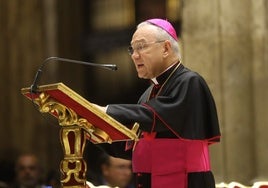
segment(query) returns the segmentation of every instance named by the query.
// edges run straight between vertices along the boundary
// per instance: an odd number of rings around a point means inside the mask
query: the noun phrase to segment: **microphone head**
[[[117,65],[112,65],[112,67],[111,67],[113,71],[119,70],[118,69]]]

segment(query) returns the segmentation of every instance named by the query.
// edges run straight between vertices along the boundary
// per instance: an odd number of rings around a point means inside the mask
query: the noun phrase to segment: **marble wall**
[[[204,76],[209,84],[217,104],[221,127],[222,135],[222,140],[220,145],[212,146],[212,163],[217,181],[231,181],[235,180],[247,183],[257,179],[268,178],[268,163],[265,159],[268,155],[268,147],[266,143],[266,134],[268,127],[267,117],[268,103],[268,61],[267,57],[268,51],[268,31],[267,21],[268,11],[268,2],[261,0],[254,1],[246,0],[230,1],[232,0],[218,1],[207,0],[201,1],[188,0],[184,1],[183,12],[182,46],[184,63]]]

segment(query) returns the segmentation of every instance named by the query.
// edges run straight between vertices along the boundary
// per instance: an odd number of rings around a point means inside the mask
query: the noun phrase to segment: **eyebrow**
[[[141,39],[139,40],[131,41],[130,45],[131,43],[131,45],[135,43],[142,42],[146,42],[146,40],[145,39]]]

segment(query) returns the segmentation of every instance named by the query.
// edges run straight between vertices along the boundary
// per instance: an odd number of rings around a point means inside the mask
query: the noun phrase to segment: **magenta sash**
[[[139,140],[133,152],[133,171],[136,172],[147,173],[151,173],[151,181],[152,187],[157,188],[161,188],[165,187],[172,188],[174,187],[179,188],[187,188],[187,173],[192,172],[199,172],[210,171],[210,164],[208,146],[208,142],[205,140],[193,140],[171,139],[160,139],[146,138],[146,137]]]

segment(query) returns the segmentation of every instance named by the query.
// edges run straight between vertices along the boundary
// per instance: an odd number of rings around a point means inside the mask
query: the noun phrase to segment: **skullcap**
[[[155,19],[150,19],[145,21],[148,22],[163,29],[164,30],[171,36],[176,40],[178,40],[178,38],[175,30],[171,23],[166,20],[157,18],[153,18]]]

